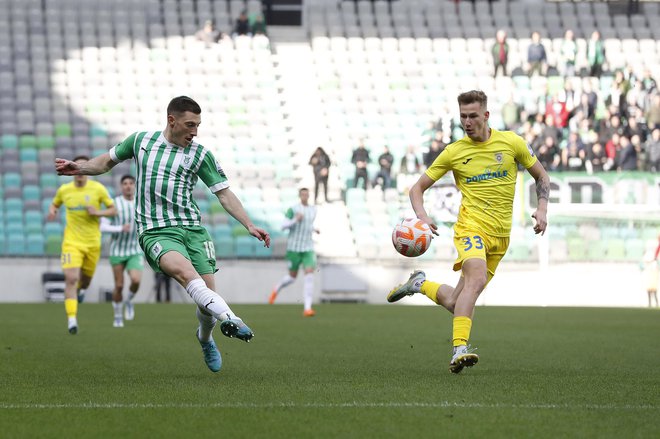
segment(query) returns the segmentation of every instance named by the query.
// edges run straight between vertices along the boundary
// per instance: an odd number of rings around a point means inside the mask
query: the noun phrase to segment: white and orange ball
[[[392,233],[392,241],[397,252],[404,256],[411,257],[416,257],[421,255],[427,251],[430,246],[433,235],[429,226],[425,223],[417,218],[406,218],[396,224]]]

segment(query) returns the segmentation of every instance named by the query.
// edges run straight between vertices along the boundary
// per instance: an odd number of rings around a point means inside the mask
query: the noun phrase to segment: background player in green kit
[[[317,211],[316,206],[308,205],[309,191],[306,187],[299,190],[300,203],[289,208],[285,215],[287,219],[283,225],[283,229],[289,229],[286,258],[288,262],[289,273],[282,278],[272,291],[268,303],[273,304],[280,290],[294,282],[298,273],[301,264],[305,272],[303,289],[304,305],[303,316],[308,317],[314,316],[316,312],[312,309],[314,282],[314,271],[317,265],[312,236],[313,232],[320,233],[314,226]]]
[[[114,198],[117,214],[112,220],[103,218],[101,222],[101,231],[112,233],[110,248],[110,263],[112,267],[115,286],[113,294],[114,327],[124,327],[123,319],[134,320],[134,307],[132,301],[140,286],[143,268],[143,254],[138,242],[134,217],[135,203],[135,178],[130,175],[124,175],[120,180],[122,194]],[[130,281],[128,297],[123,302],[124,270],[128,274]]]
[[[255,334],[231,309],[222,297],[215,292],[216,257],[213,242],[205,228],[201,226],[201,214],[191,195],[199,178],[214,193],[225,210],[242,224],[252,236],[270,246],[270,236],[266,231],[254,225],[240,201],[231,190],[226,175],[211,151],[193,140],[201,123],[201,108],[192,98],[181,96],[171,100],[167,108],[167,124],[165,130],[134,133],[104,154],[82,164],[59,158],[55,160],[56,171],[61,175],[96,175],[107,172],[123,160],[135,160],[137,172],[136,180],[135,215],[140,245],[149,263],[154,270],[166,273],[184,287],[197,306],[198,329],[197,338],[201,345],[205,361],[209,369],[216,372],[221,368],[222,358],[211,335],[216,323],[220,320],[220,329],[225,336],[250,341]]]

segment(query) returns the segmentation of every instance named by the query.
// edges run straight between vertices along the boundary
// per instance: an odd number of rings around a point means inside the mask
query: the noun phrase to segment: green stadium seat
[[[645,252],[646,246],[644,240],[640,239],[629,239],[625,241],[626,255],[626,259],[629,261],[638,261],[642,260]]]
[[[509,247],[506,253],[506,260],[511,261],[522,262],[526,262],[530,260],[530,251],[529,247],[525,244],[517,243],[519,244],[514,244]]]
[[[9,198],[5,200],[4,204],[5,218],[9,215],[13,215],[12,219],[13,218],[21,218],[22,220],[23,215],[24,201],[20,198]]]
[[[216,256],[218,258],[232,258],[235,256],[234,245],[234,239],[230,237],[215,237],[214,241]]]
[[[231,225],[232,231],[232,236],[234,237],[245,236],[249,236],[249,233],[242,224],[238,223],[235,219],[232,218],[234,223],[236,224]]]
[[[23,187],[23,200],[27,201],[28,200],[34,200],[39,201],[41,198],[41,191],[39,187],[40,186],[32,185],[27,185]]]
[[[587,257],[587,248],[585,240],[581,239],[568,239],[567,243],[568,255],[569,260],[574,261],[584,261]]]
[[[42,189],[45,188],[57,188],[58,186],[58,182],[57,175],[53,173],[46,173],[40,175],[40,185]]]
[[[21,177],[19,173],[15,172],[6,172],[3,176],[3,185],[5,188],[14,187],[19,188],[21,185]]]
[[[63,229],[64,229],[63,225],[58,222],[46,222],[44,226],[44,232],[47,238],[47,239],[52,236],[55,236],[61,239],[63,234]]]
[[[0,255],[4,255],[5,254],[6,240],[4,232],[2,233],[0,233]]]
[[[601,239],[597,241],[591,241],[587,243],[587,252],[586,256],[589,261],[601,261],[607,259],[607,252],[608,246],[607,242]]]
[[[45,244],[45,251],[46,255],[52,256],[59,255],[61,252],[62,236],[51,235],[46,237]]]
[[[25,240],[22,234],[8,234],[6,242],[6,254],[11,255],[24,255],[26,248],[25,244]]]
[[[90,126],[90,130],[89,133],[90,137],[107,137],[108,135],[107,130],[100,126],[95,124],[94,124]]]
[[[54,133],[55,137],[72,137],[72,129],[70,124],[66,123],[56,123],[54,126]]]
[[[36,149],[30,148],[24,148],[26,149],[21,149],[20,152],[19,156],[21,161],[24,162],[36,162],[38,159],[38,154]]]
[[[256,253],[255,244],[259,242],[254,237],[250,236],[237,236],[234,241],[235,247],[235,253],[236,257],[243,258],[254,258]]]
[[[38,150],[39,149],[54,149],[55,145],[55,139],[53,136],[41,135],[43,136],[38,136],[36,140]]]
[[[607,248],[606,251],[606,255],[608,260],[621,261],[625,259],[625,241],[622,239],[610,239],[606,241]]]
[[[25,228],[28,233],[32,232],[41,234],[43,230],[43,216],[40,211],[30,210],[25,213]]]
[[[254,249],[255,247],[255,257],[260,258],[269,258],[273,256],[273,251],[272,247],[264,247],[263,243],[255,240],[256,242]]]
[[[18,138],[16,135],[6,134],[5,134],[1,136],[1,138],[0,143],[2,147],[2,149],[17,149],[19,144]]]
[[[33,135],[29,135],[25,134],[27,135],[21,135],[19,138],[19,147],[20,149],[31,148],[35,149],[37,148],[37,144],[36,137]]]
[[[231,238],[232,238],[232,230],[231,226],[228,225],[230,224],[216,224],[213,228],[212,235],[214,239]]]
[[[43,235],[40,233],[29,233],[28,231],[28,235],[26,241],[26,248],[25,253],[28,255],[43,255],[45,248],[45,241]]]

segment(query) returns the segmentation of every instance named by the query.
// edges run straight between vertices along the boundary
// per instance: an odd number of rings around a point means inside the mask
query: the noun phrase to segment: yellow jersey
[[[513,203],[517,173],[517,162],[527,169],[535,164],[537,160],[532,151],[521,137],[510,131],[498,131],[492,128],[490,138],[484,142],[475,142],[467,136],[447,146],[426,171],[428,177],[437,182],[447,171],[453,171],[455,182],[462,195],[462,199],[456,224],[498,237],[509,237],[513,212]]]
[[[102,204],[108,207],[115,205],[107,190],[101,183],[88,179],[84,187],[77,187],[74,182],[66,183],[59,187],[53,200],[53,204],[57,207],[64,205],[66,209],[66,224],[63,241],[69,244],[78,244],[85,246],[100,245],[101,240],[100,223],[100,218],[89,214],[87,210],[88,205],[100,210]]]

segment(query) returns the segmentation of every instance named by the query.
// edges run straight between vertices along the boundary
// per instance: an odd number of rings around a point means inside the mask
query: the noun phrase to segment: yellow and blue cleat
[[[396,302],[402,299],[403,297],[412,295],[420,292],[420,288],[422,283],[426,280],[426,276],[424,272],[420,270],[415,270],[410,276],[408,281],[398,286],[391,290],[387,297],[387,301],[391,303]]]

